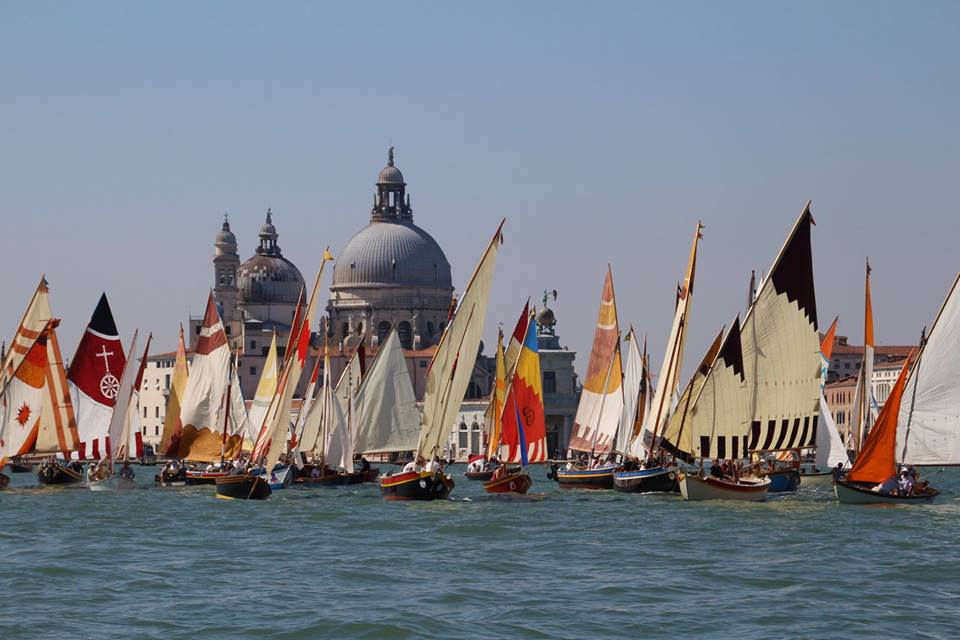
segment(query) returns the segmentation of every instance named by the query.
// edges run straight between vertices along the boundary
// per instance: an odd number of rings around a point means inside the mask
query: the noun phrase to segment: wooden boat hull
[[[679,493],[680,489],[675,468],[656,467],[634,471],[620,471],[614,473],[614,488],[618,491],[630,493]]]
[[[10,473],[32,473],[34,470],[34,465],[29,463],[19,462],[8,462]]]
[[[768,478],[747,481],[743,480],[738,483],[711,477],[702,478],[685,474],[679,474],[680,491],[684,499],[688,501],[721,500],[750,501],[756,502],[765,501],[767,498],[770,482]]]
[[[380,468],[371,468],[365,472],[361,472],[362,476],[363,476],[362,483],[367,483],[376,482],[380,472]]]
[[[555,477],[560,488],[608,489],[612,489],[614,485],[614,479],[615,467],[585,470],[571,469],[557,469]]]
[[[465,472],[464,475],[467,480],[474,481],[480,481],[487,482],[491,480],[493,476],[495,470],[487,470],[489,471],[469,472]]]
[[[358,471],[351,473],[340,473],[317,477],[306,477],[298,478],[297,482],[306,486],[340,486],[361,484],[366,481],[367,474]],[[375,470],[378,475],[379,470]]]
[[[268,483],[261,476],[245,475],[236,475],[232,476],[226,476],[216,479],[216,497],[222,499],[256,499],[260,500],[269,498],[272,492]]]
[[[41,485],[55,485],[74,484],[84,482],[83,474],[67,467],[56,463],[42,465],[36,474]]]
[[[801,483],[801,475],[797,470],[791,469],[786,469],[770,472],[764,475],[770,480],[769,492],[773,493],[782,492],[790,492],[797,491]]]
[[[0,491],[4,490],[8,487],[10,482],[10,478],[6,475],[0,472]]]
[[[454,487],[454,481],[450,475],[438,472],[418,472],[414,471],[385,477],[380,480],[381,495],[388,500],[415,500],[419,501],[442,500],[448,498]]]
[[[486,493],[495,494],[516,494],[525,495],[532,485],[532,480],[526,472],[521,470],[517,470],[502,477],[488,482],[484,484],[484,489]]]
[[[188,486],[207,485],[211,485],[216,484],[217,480],[229,476],[231,472],[223,471],[203,471],[187,470],[185,474],[185,481]]]
[[[834,481],[834,477],[832,471],[822,472],[801,474],[800,485],[802,489],[807,489],[832,488]]]
[[[158,486],[171,487],[181,487],[186,485],[186,474],[185,470],[181,468],[177,473],[169,473],[163,470],[155,476],[155,481]]]
[[[135,480],[122,477],[118,473],[102,480],[92,481],[88,482],[88,487],[91,491],[100,492],[117,491],[132,490],[136,488],[136,484]]]
[[[903,496],[886,495],[872,491],[873,484],[852,482],[848,480],[839,480],[834,485],[838,502],[842,504],[867,505],[872,504],[928,504],[934,501],[940,493],[938,490],[930,488],[927,493],[921,495]]]

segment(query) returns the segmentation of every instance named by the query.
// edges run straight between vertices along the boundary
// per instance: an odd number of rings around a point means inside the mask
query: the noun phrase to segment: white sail
[[[353,447],[351,431],[352,409],[349,401],[345,403],[335,397],[331,405],[332,412],[329,424],[330,437],[324,459],[327,464],[335,468],[339,468],[348,473],[352,473],[354,469],[353,464]]]
[[[122,373],[108,433],[110,445],[109,458],[116,460],[120,451],[125,448],[125,442],[129,439],[130,429],[130,418],[129,411],[134,385],[139,369],[139,363],[136,359],[138,332],[135,331],[130,347],[127,352],[129,354]]]
[[[928,335],[907,382],[899,416],[898,443],[897,451],[904,463],[923,465],[960,465],[960,296],[958,292],[959,274],[954,282]]]
[[[840,462],[845,466],[849,466],[849,459],[844,445],[841,439],[832,414],[822,393],[819,403],[819,419],[817,428],[815,461],[815,465],[821,469],[836,467]]]
[[[299,450],[304,453],[322,454],[324,452],[326,435],[322,432],[322,428],[331,412],[332,390],[330,379],[330,371],[331,365],[329,355],[325,350],[324,359],[323,376],[317,396],[308,409],[304,421],[300,437]]]
[[[356,395],[354,424],[355,428],[355,451],[362,453],[389,453],[410,451],[416,448],[420,425],[420,418],[414,391],[399,337],[394,327],[380,348]]]
[[[636,420],[641,391],[644,381],[643,355],[640,349],[639,342],[632,327],[624,341],[625,350],[622,346],[624,364],[623,385],[623,392],[624,402],[617,434],[616,451],[626,453],[631,441]]]
[[[442,455],[446,448],[446,442],[467,390],[479,350],[498,250],[501,242],[502,223],[487,248],[460,301],[455,314],[444,332],[426,377],[421,430],[417,450],[419,457],[430,460],[435,455]]]

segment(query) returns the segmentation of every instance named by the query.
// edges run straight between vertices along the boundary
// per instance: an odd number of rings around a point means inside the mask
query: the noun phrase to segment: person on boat
[[[311,470],[310,473],[310,477],[313,478],[320,478],[321,476],[321,470],[319,465],[314,465]]]
[[[123,465],[119,473],[120,477],[129,480],[133,480],[135,476],[135,473],[128,461],[124,461]]]
[[[426,465],[425,470],[430,473],[439,473],[443,471],[443,467],[438,456],[434,456],[432,460]]]
[[[92,463],[87,466],[86,475],[88,482],[96,481],[96,466]]]
[[[482,471],[485,464],[485,458],[477,458],[468,464],[467,473],[478,473]]]
[[[835,481],[841,479],[843,475],[843,462],[838,462],[836,466],[832,470],[832,474]]]
[[[901,473],[900,479],[898,485],[898,491],[900,496],[910,496],[914,494],[915,483],[913,478],[905,467]]]
[[[491,478],[491,481],[495,481],[505,476],[506,474],[506,465],[499,465],[495,470]]]
[[[710,475],[715,478],[719,479],[723,479],[724,473],[719,459],[714,459],[711,464],[710,471]]]
[[[364,473],[369,472],[371,468],[371,465],[364,455],[361,457],[360,466],[361,466],[360,471]]]
[[[402,472],[405,473],[412,472],[416,471],[423,461],[423,458],[415,459],[411,456],[407,463],[404,467]]]

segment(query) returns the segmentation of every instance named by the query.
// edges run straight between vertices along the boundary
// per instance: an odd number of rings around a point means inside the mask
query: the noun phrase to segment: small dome
[[[388,165],[379,173],[377,181],[378,184],[404,184],[404,178],[401,171],[396,167],[392,165]]]
[[[452,281],[450,265],[438,243],[425,231],[411,222],[405,221],[373,221],[353,237],[340,253],[334,267],[333,288],[369,285],[392,285],[452,289]]]
[[[275,239],[279,236],[276,228],[272,223],[272,210],[268,208],[265,223],[261,226],[259,234],[261,238],[271,238]]]
[[[226,216],[221,231],[216,235],[215,246],[217,255],[232,254],[237,254],[237,242],[236,237],[231,231],[228,219],[227,220]]]
[[[258,254],[240,265],[238,276],[238,299],[240,303],[255,304],[280,303],[296,304],[304,285],[304,280],[298,269],[287,259],[279,255]]]
[[[538,312],[536,318],[537,323],[542,326],[551,326],[555,324],[556,320],[554,312],[550,309],[545,307]]]

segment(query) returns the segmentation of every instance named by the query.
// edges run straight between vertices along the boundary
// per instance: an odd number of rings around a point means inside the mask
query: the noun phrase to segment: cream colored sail
[[[904,463],[922,465],[960,465],[960,292],[958,286],[960,278],[958,274],[928,334],[908,379],[899,416],[897,452]]]
[[[644,382],[644,364],[639,342],[632,327],[623,342],[623,389],[624,403],[617,432],[616,451],[623,453],[627,452],[632,436],[641,397],[641,392]]]
[[[355,406],[355,451],[359,453],[395,453],[416,449],[420,426],[420,418],[413,387],[399,338],[394,327],[380,348],[356,395]]]
[[[330,376],[331,364],[329,354],[325,348],[324,357],[323,372],[316,398],[311,404],[307,412],[300,438],[300,451],[306,454],[323,455],[326,439],[323,427],[332,411],[332,405],[333,391]]]
[[[274,331],[268,353],[248,416],[252,432],[256,435],[250,440],[255,443],[256,437],[264,426],[268,411],[272,400],[277,390],[279,374],[277,348],[277,336]]]
[[[3,364],[0,370],[0,391],[4,386],[19,366],[27,352],[52,319],[52,314],[49,302],[49,291],[47,281],[42,277],[23,315],[15,335],[8,348],[3,360]]]
[[[479,349],[496,260],[497,252],[502,241],[503,220],[479,263],[460,301],[455,314],[446,328],[437,349],[426,377],[420,436],[417,449],[418,455],[426,460],[442,454],[469,384]]]

